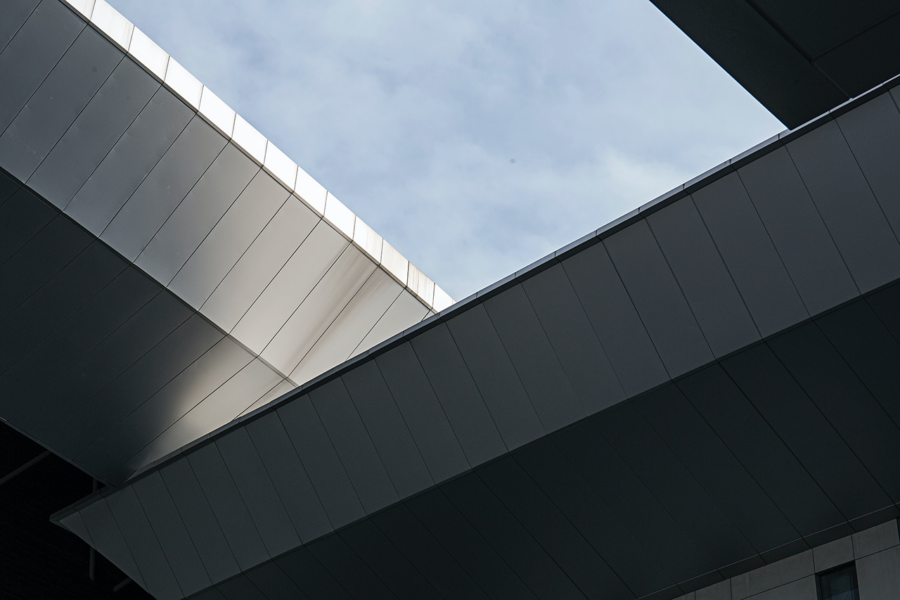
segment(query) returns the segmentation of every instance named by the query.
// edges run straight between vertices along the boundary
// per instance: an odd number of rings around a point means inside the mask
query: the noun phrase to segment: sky
[[[109,0],[121,12],[457,300],[470,295],[784,129],[782,125],[647,0],[566,0],[556,3],[527,0],[331,0]]]

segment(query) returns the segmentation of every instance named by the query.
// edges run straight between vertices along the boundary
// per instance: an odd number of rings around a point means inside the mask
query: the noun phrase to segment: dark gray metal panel
[[[101,498],[84,508],[80,512],[96,549],[114,564],[129,577],[143,587],[146,587],[141,573],[138,569],[105,499]]]
[[[900,276],[900,246],[837,124],[832,121],[819,127],[788,144],[787,148],[861,292],[865,293]]]
[[[20,189],[20,184],[0,169],[0,206],[2,206],[10,196]]]
[[[160,470],[160,474],[212,582],[220,582],[240,572],[239,567],[216,518],[186,456]]]
[[[846,519],[851,520],[881,509],[890,504],[890,500],[854,454],[774,355],[767,346],[757,346],[725,361],[723,365],[729,374],[828,495]]]
[[[228,143],[197,183],[134,262],[166,286],[214,227],[259,170],[257,165],[232,144]]]
[[[74,512],[68,516],[60,519],[60,524],[65,528],[76,535],[88,544],[93,546],[93,542],[88,532],[80,512]]]
[[[606,354],[594,331],[562,266],[558,264],[524,281],[523,287],[536,314],[563,368],[580,404],[583,414],[590,415],[623,400],[625,395]]]
[[[576,585],[583,594],[589,598],[632,599],[634,595],[587,541],[540,489],[516,461],[511,457],[505,457],[479,470],[478,475],[488,486],[512,514],[517,519]]]
[[[86,28],[61,59],[0,137],[0,165],[21,181],[26,181],[40,164],[101,86],[122,58],[123,54],[92,28]]]
[[[401,414],[379,370],[374,361],[367,361],[344,374],[342,379],[373,443],[400,497],[406,498],[434,484],[433,480]]]
[[[106,501],[117,522],[127,545],[144,578],[146,589],[157,598],[164,599],[170,598],[175,599],[184,597],[170,566],[133,488],[129,486],[107,497]]]
[[[298,547],[301,542],[266,470],[264,464],[257,453],[246,429],[239,427],[215,442],[227,466],[270,555],[274,556]]]
[[[305,600],[309,599],[274,562],[269,562],[246,573],[245,577],[259,590],[267,600]]]
[[[277,412],[312,483],[334,528],[338,528],[365,516],[365,512],[353,486],[308,396],[304,396],[283,405]]]
[[[132,486],[136,494],[173,572],[184,595],[191,595],[211,585],[210,579],[171,496],[159,472],[154,472],[142,478]]]
[[[272,412],[248,423],[246,428],[273,484],[293,524],[304,543],[330,532],[333,528],[301,462],[276,412]]]
[[[450,422],[471,465],[478,465],[505,453],[507,449],[493,420],[460,354],[446,325],[442,324],[411,339],[411,344],[422,367]]]
[[[452,428],[410,344],[406,343],[376,358],[376,362],[401,412],[435,482],[443,481],[468,469],[469,465]]]
[[[165,153],[188,123],[193,113],[184,103],[164,88],[160,88],[93,172],[65,208],[65,212],[92,233],[99,236]]]
[[[346,591],[309,551],[305,546],[293,552],[275,559],[276,563],[287,576],[311,599],[326,598],[336,600],[352,600],[350,595]]]
[[[215,588],[209,588],[209,589],[197,595],[192,597],[192,600],[228,600],[224,595]]]
[[[692,197],[762,336],[766,337],[807,317],[808,313],[737,174],[731,173],[695,192]]]
[[[477,305],[448,321],[447,325],[463,359],[508,448],[512,450],[544,435],[544,429],[483,306]]]
[[[552,441],[541,441],[517,452],[514,456],[535,482],[618,576],[635,597],[642,597],[657,591],[671,588],[675,584],[656,560],[565,457]]]
[[[146,245],[153,237],[222,150],[227,140],[200,117],[195,116],[135,191],[103,232],[101,238],[129,260],[135,260]]]
[[[339,535],[331,535],[314,543],[309,546],[310,553],[337,579],[350,595],[358,600],[367,599],[374,600],[396,598],[383,583],[360,559],[346,544]]]
[[[682,463],[751,544],[758,553],[798,540],[800,535],[694,408],[674,385],[667,385],[635,400],[635,406]]]
[[[189,454],[188,459],[212,509],[239,566],[244,571],[269,559],[265,546],[241,496],[215,444],[207,444]]]
[[[858,290],[823,221],[786,149],[782,147],[753,161],[743,168],[738,173],[800,295],[811,314],[816,314],[858,295]]]
[[[309,395],[317,413],[353,485],[366,512],[371,513],[399,500],[398,496],[360,417],[342,381],[338,378],[312,391]]]
[[[24,187],[16,192],[4,203],[0,207],[0,264],[4,263],[52,220],[57,214],[53,209]]]
[[[613,265],[603,244],[595,244],[563,262],[564,269],[627,395],[631,396],[651,388],[667,380],[668,375],[658,354]]]
[[[132,60],[127,57],[122,60],[29,179],[28,185],[47,200],[59,208],[64,208],[70,201],[144,107],[161,85]]]
[[[584,417],[584,413],[564,372],[521,285],[517,285],[488,300],[484,304],[493,325],[547,433],[554,431]]]
[[[241,576],[218,584],[216,588],[227,600],[267,600],[266,598],[252,582],[243,573]]]
[[[4,18],[0,26],[0,52],[2,52],[10,41],[29,17],[34,9],[38,6],[40,0],[8,0],[4,5]]]
[[[712,353],[646,221],[641,220],[608,238],[603,243],[659,354],[670,376],[675,377],[700,366],[713,359]]]
[[[894,338],[900,341],[900,285],[896,284],[866,298],[867,302],[877,315],[887,329],[890,331]]]
[[[43,0],[22,26],[0,55],[0,81],[4,81],[4,92],[0,98],[0,132],[5,130],[85,26],[84,22],[58,0]]]
[[[685,198],[649,216],[647,221],[712,351],[717,357],[725,355],[759,339],[759,333],[736,287],[691,198]]]

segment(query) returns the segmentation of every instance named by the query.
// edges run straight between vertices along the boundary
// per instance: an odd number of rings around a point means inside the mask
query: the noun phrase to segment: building
[[[0,419],[32,441],[16,442],[53,467],[69,504],[51,517],[72,553],[93,547],[131,580],[157,598],[518,598],[884,600],[900,597],[900,240],[900,90],[895,87],[900,6],[850,3],[656,1],[658,7],[791,128],[468,298],[455,303],[324,189],[102,0],[8,0],[0,11],[0,282]],[[40,575],[57,567],[39,562],[20,568]],[[38,497],[52,485],[45,480],[22,492]]]

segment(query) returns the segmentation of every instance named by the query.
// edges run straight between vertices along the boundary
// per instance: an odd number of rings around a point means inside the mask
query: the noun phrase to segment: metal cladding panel
[[[270,556],[275,556],[299,546],[301,542],[266,470],[245,428],[238,428],[215,442],[254,522],[261,535]]]
[[[547,433],[562,428],[583,417],[584,413],[545,333],[521,285],[517,285],[486,301],[484,306],[495,329]]]
[[[57,213],[49,206],[26,189],[23,188],[12,194],[10,198],[0,206],[0,264],[6,263],[12,256],[56,217]]]
[[[4,19],[0,26],[0,53],[4,49],[39,4],[39,0],[8,0],[4,6]]]
[[[67,214],[95,235],[99,236],[167,151],[188,123],[193,113],[190,109],[166,89],[160,88],[93,172],[68,204],[63,207]]]
[[[237,323],[307,237],[319,221],[319,217],[302,203],[292,198],[288,198],[218,286],[201,308],[202,312],[225,331],[231,331]]]
[[[172,145],[127,201],[102,233],[101,238],[129,260],[133,262],[197,182],[225,146],[226,140],[199,116],[195,115]]]
[[[182,591],[184,595],[191,595],[210,586],[211,582],[198,553],[159,472],[155,472],[135,482],[133,487],[136,494]]]
[[[308,598],[274,562],[270,562],[248,572],[244,575],[267,600],[308,600]]]
[[[395,598],[379,578],[360,559],[337,534],[322,539],[309,546],[310,553],[338,580],[343,588],[354,598],[388,599]]]
[[[186,456],[160,470],[160,474],[210,578],[213,583],[222,581],[240,572],[239,567],[205,495]]]
[[[555,265],[523,282],[523,287],[546,335],[575,393],[584,416],[593,414],[624,399],[625,394],[603,348],[596,335],[562,266]]]
[[[20,184],[0,169],[0,207],[4,204],[8,198],[21,188]]]
[[[497,600],[535,599],[536,597],[528,587],[464,516],[459,512],[440,490],[433,490],[409,500],[405,504],[415,516],[490,598]]]
[[[846,444],[768,347],[757,346],[725,361],[724,368],[829,496],[845,518],[851,520],[881,509],[890,504],[890,500]]]
[[[252,404],[246,407],[236,418],[241,417],[253,412],[259,408],[268,404],[283,396],[297,387],[294,384],[284,379],[265,394],[259,398]]]
[[[900,456],[900,430],[816,325],[808,324],[770,340],[769,345],[775,354],[817,406],[841,437],[853,450],[855,454],[894,502],[900,501],[900,473],[893,458]]]
[[[344,382],[356,408],[394,486],[400,496],[405,498],[432,486],[434,482],[401,414],[375,362],[367,361],[342,376]]]
[[[159,83],[127,56],[119,64],[37,168],[28,180],[28,186],[60,209],[66,206],[160,87]]]
[[[488,408],[507,447],[512,450],[544,435],[544,430],[532,404],[521,383],[499,337],[496,333],[484,307],[479,305],[458,315],[447,323],[450,332],[468,369]]]
[[[757,328],[691,198],[685,198],[649,216],[647,221],[699,325],[715,356],[720,357],[756,341],[760,338]]]
[[[598,597],[627,600],[635,598],[631,592],[572,524],[512,457],[506,457],[479,470],[479,476],[512,514],[525,528],[577,586],[584,595],[590,598]]]
[[[0,81],[4,81],[4,91],[0,99],[0,132],[5,131],[21,109],[85,27],[85,23],[58,0],[43,0],[0,54]]]
[[[655,559],[561,452],[552,441],[542,441],[523,449],[515,455],[515,459],[549,498],[618,576],[635,597],[642,597],[654,592],[672,587],[674,583]]]
[[[331,368],[344,362],[369,330],[388,309],[404,289],[381,269],[375,269],[367,281],[310,350],[289,377],[296,382],[308,381]]]
[[[288,192],[270,176],[260,170],[171,281],[168,287],[191,306],[198,309],[209,297],[275,214],[288,198]]]
[[[758,552],[781,546],[799,539],[800,535],[707,423],[674,385],[668,385],[635,400],[635,406],[650,425],[692,475]]]
[[[341,585],[322,565],[309,551],[305,546],[295,551],[277,558],[275,562],[281,569],[310,599],[325,598],[336,600],[353,600]]]
[[[571,463],[641,542],[653,555],[669,576],[676,582],[685,581],[710,572],[715,568],[714,562],[689,538],[681,527],[614,450],[590,424],[584,423],[558,433],[554,438],[556,444]],[[616,485],[610,486],[609,481],[615,481]]]
[[[308,396],[303,396],[279,408],[277,413],[281,420],[328,516],[333,528],[338,528],[365,516],[365,512],[353,486]]]
[[[896,339],[900,340],[900,285],[896,284],[866,298],[868,303],[886,327]]]
[[[269,559],[264,543],[215,444],[207,444],[189,455],[188,459],[239,566],[244,571]]]
[[[65,528],[76,535],[86,543],[93,547],[93,542],[88,532],[83,519],[79,512],[75,512],[60,520],[60,524]]]
[[[344,237],[324,221],[319,221],[313,230],[289,259],[232,330],[232,334],[255,352],[261,353],[316,285],[325,275],[349,244]]]
[[[476,466],[507,452],[504,442],[446,325],[441,324],[412,339],[411,344],[420,363],[453,428],[470,465]]]
[[[404,289],[387,310],[356,347],[351,354],[350,358],[381,343],[391,337],[423,320],[431,312],[412,293]]]
[[[123,537],[143,576],[146,588],[155,598],[165,599],[170,598],[175,599],[184,597],[165,555],[162,550],[133,488],[127,487],[108,497],[106,501],[122,533]]]
[[[220,591],[215,588],[211,588],[199,594],[192,597],[192,600],[228,600]]]
[[[737,174],[731,173],[695,192],[692,197],[762,336],[768,336],[806,318],[808,314],[779,256]]]
[[[603,244],[595,244],[563,262],[564,269],[594,329],[627,396],[631,396],[651,388],[667,380],[668,375],[658,353],[616,271]]]
[[[122,535],[105,499],[101,498],[79,511],[87,528],[95,548],[134,581],[146,589],[146,584]]]
[[[95,94],[122,58],[123,54],[92,28],[88,28],[83,31],[0,137],[0,165],[21,181],[27,180]]]
[[[376,358],[376,362],[402,414],[435,482],[443,481],[468,470],[469,464],[449,421],[409,343],[405,343]]]
[[[240,576],[218,584],[216,588],[219,593],[227,600],[267,600],[266,598],[253,583],[249,580],[244,573]]]
[[[717,364],[678,382],[678,387],[743,466],[767,493],[774,503],[801,535],[807,536],[826,529],[840,522],[843,518],[830,500],[790,450],[721,367]]]
[[[786,149],[782,147],[750,163],[737,172],[760,216],[802,299],[811,314],[820,313],[858,295],[858,290],[820,215]]]
[[[135,264],[145,270],[164,285],[168,285],[258,172],[260,168],[240,150],[232,144],[227,144],[200,179],[135,260]]]
[[[836,122],[832,121],[821,126],[788,144],[787,148],[861,292],[865,293],[900,276],[900,245]]]
[[[366,512],[371,513],[400,500],[396,492],[374,445],[341,379],[337,378],[309,393],[311,400]]]
[[[900,31],[900,16],[895,14],[878,22],[873,20],[870,28],[816,59],[816,66],[836,81],[851,97],[862,94],[873,87],[895,76],[900,68],[895,57],[896,51],[894,45]],[[889,3],[885,3],[892,10],[896,9]]]
[[[487,595],[405,505],[400,505],[381,513],[373,519],[376,531],[380,530],[406,558],[415,575],[408,578],[416,584],[416,589],[404,590],[406,595],[397,593],[399,597],[415,598],[419,597],[488,599]]]
[[[247,424],[247,430],[281,501],[301,539],[305,543],[322,536],[333,530],[322,504],[276,412],[272,412]]]

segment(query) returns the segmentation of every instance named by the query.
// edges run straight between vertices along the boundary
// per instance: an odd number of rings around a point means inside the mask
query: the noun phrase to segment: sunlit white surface
[[[167,85],[193,107],[198,110],[203,86],[200,81],[173,58],[169,58],[165,80]]]
[[[104,0],[96,0],[91,17],[91,21],[102,31],[119,46],[127,51],[129,48],[134,28],[135,26]]]
[[[383,242],[383,238],[357,217],[355,223],[353,240],[358,245],[371,257],[377,262],[380,262],[381,258]]]
[[[450,307],[454,303],[452,298],[442,289],[437,285],[434,286],[434,295],[433,308],[436,312],[440,312]]]
[[[320,184],[299,166],[295,188],[295,193],[321,215],[324,215],[327,192],[324,187]]]
[[[353,239],[355,215],[341,202],[329,192],[327,196],[325,210],[325,218],[329,223],[333,225],[349,239]]]
[[[202,91],[199,110],[201,114],[207,118],[214,126],[227,136],[231,136],[234,128],[235,112],[205,86]]]
[[[381,265],[403,285],[407,285],[409,269],[409,261],[404,257],[385,240],[383,243]]]
[[[66,2],[76,10],[87,18],[90,19],[95,4],[95,0],[66,0]]]
[[[413,265],[409,264],[409,274],[407,287],[429,306],[432,306],[434,297],[434,290],[435,286],[434,282]]]
[[[137,61],[143,65],[161,80],[165,80],[166,71],[169,59],[169,55],[144,33],[139,28],[135,27],[132,37],[129,52]]]
[[[297,173],[297,164],[269,141],[266,150],[264,165],[268,171],[272,174],[291,190],[294,189]]]
[[[266,148],[267,142],[266,138],[238,114],[235,120],[232,138],[233,142],[261,164],[262,164],[265,158]]]

